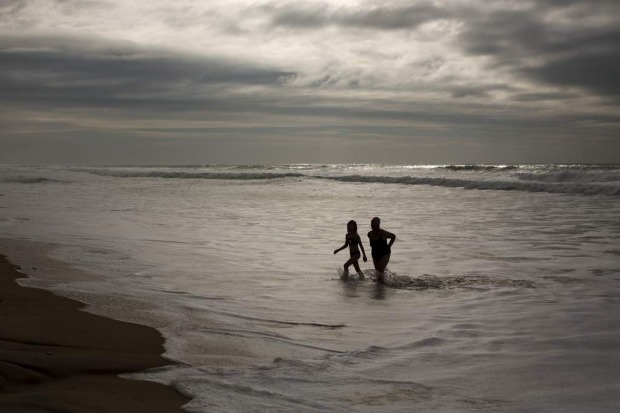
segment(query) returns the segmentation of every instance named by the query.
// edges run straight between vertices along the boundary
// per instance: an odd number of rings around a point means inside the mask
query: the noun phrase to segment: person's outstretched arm
[[[348,246],[348,241],[345,235],[345,242],[343,246],[335,250],[334,249],[334,254],[336,254],[340,251],[344,249]]]

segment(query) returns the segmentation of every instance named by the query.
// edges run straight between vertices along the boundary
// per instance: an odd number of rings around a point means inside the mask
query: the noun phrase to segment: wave
[[[440,169],[459,172],[462,171],[502,172],[516,170],[533,171],[540,170],[613,170],[620,171],[620,165],[616,164],[448,164],[444,165],[427,165],[429,169]]]
[[[398,289],[413,290],[427,290],[442,289],[465,288],[498,288],[502,287],[511,288],[534,288],[534,284],[530,281],[526,280],[493,278],[485,276],[462,276],[438,277],[426,274],[420,277],[413,277],[403,276],[387,272],[385,280],[385,284],[390,287]]]
[[[454,171],[506,171],[523,168],[519,165],[492,165],[468,164],[466,165],[447,165],[437,166],[437,169],[444,169]]]
[[[320,177],[326,179],[347,182],[376,183],[414,185],[425,185],[460,188],[467,189],[490,190],[517,191],[594,195],[620,196],[620,184],[580,183],[535,182],[519,181],[477,180],[453,179],[449,178],[415,177],[408,176],[400,177],[370,176],[350,175],[349,176],[333,177]]]
[[[276,164],[270,165],[250,164],[245,165],[231,165],[226,167],[231,169],[244,170],[252,170],[256,169],[269,170],[307,170],[324,169],[330,167],[330,165],[320,164]]]
[[[541,173],[520,173],[517,175],[520,180],[544,182],[567,182],[584,183],[607,182],[620,182],[620,171],[611,172],[574,170],[559,170],[561,171],[556,171]]]
[[[385,271],[384,285],[391,288],[406,290],[437,290],[459,288],[494,288],[499,287],[522,288],[535,288],[534,283],[527,280],[498,278],[479,275],[447,276],[442,277],[426,274],[420,276],[414,277],[399,275],[388,270]],[[340,279],[347,282],[352,281],[377,280],[375,271],[371,269],[364,270],[364,277],[362,278],[355,274],[348,275],[343,272],[342,268],[338,268],[337,273]]]
[[[11,178],[7,178],[3,180],[4,182],[15,183],[33,184],[46,183],[62,183],[63,181],[41,177],[15,177]]]
[[[253,171],[257,170],[266,171],[280,171],[285,170],[298,171],[337,168],[354,166],[359,164],[312,164],[308,163],[290,164],[219,164],[215,163],[211,164],[181,164],[159,165],[155,164],[133,165],[103,165],[81,166],[66,166],[67,169],[74,172],[85,172],[89,173],[106,170],[118,170],[143,172],[148,169],[151,170],[195,170],[216,169],[222,171]]]
[[[298,173],[240,173],[218,172],[197,172],[159,171],[139,171],[127,170],[123,171],[113,170],[83,170],[93,175],[126,178],[158,178],[181,179],[208,179],[231,180],[258,180],[275,179],[295,177],[304,177],[305,175]]]
[[[228,166],[225,170],[205,171],[172,170],[168,168],[152,169],[139,169],[127,168],[119,169],[93,168],[71,169],[76,172],[85,172],[93,175],[126,178],[212,179],[217,180],[269,180],[289,178],[322,179],[345,182],[374,183],[412,185],[425,185],[467,189],[513,191],[593,195],[620,196],[620,167],[616,165],[494,165],[445,165],[436,167],[455,170],[490,171],[499,173],[491,175],[486,174],[480,179],[470,179],[474,176],[464,174],[460,177],[455,175],[446,177],[429,176],[427,171],[424,176],[376,176],[363,174],[335,176],[328,174],[316,175],[304,169],[317,169],[306,164],[290,165],[290,169],[284,165],[256,170],[260,166],[250,165],[238,165]]]

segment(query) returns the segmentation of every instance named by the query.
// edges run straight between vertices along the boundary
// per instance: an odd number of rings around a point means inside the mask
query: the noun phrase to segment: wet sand
[[[117,375],[172,364],[162,357],[164,340],[158,331],[149,327],[114,320],[80,311],[85,305],[77,301],[57,296],[45,290],[18,286],[15,279],[26,276],[0,254],[0,412],[182,412],[181,406],[190,401],[173,389],[156,383],[123,379]]]

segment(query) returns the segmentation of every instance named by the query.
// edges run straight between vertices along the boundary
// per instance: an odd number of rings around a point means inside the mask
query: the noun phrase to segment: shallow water
[[[620,374],[614,366],[619,362],[620,222],[620,166],[474,166],[428,167],[365,165],[288,165],[271,167],[247,166],[74,168],[0,167],[0,237],[52,242],[48,255],[86,272],[74,277],[41,263],[29,281],[90,302],[94,311],[155,326],[167,337],[167,356],[187,364],[141,376],[171,384],[195,398],[188,407],[192,411],[532,411],[617,411]],[[342,245],[348,219],[356,219],[368,254],[370,248],[365,234],[374,215],[382,217],[382,226],[397,235],[386,286],[372,282],[371,263],[360,263],[368,276],[363,281],[340,279],[339,268],[348,257],[345,250],[334,256],[333,250]]]

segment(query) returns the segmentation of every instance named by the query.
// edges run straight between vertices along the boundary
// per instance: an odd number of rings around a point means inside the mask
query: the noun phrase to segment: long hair
[[[357,225],[356,221],[352,220],[350,220],[347,224],[347,228],[348,230],[349,226],[352,226],[354,230],[354,233],[357,233]]]

